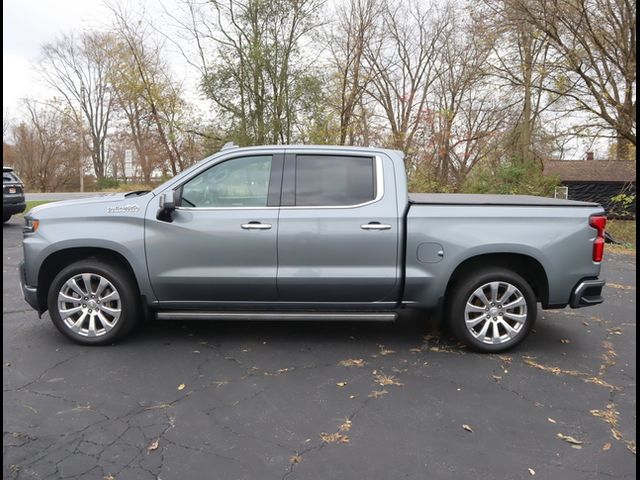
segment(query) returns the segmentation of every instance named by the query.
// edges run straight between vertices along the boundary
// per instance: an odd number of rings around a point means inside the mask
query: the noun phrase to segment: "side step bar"
[[[173,311],[158,311],[156,314],[158,320],[178,319],[187,320],[253,320],[286,321],[322,320],[333,321],[379,321],[386,322],[395,321],[397,317],[396,312],[309,312],[258,312],[236,311]]]

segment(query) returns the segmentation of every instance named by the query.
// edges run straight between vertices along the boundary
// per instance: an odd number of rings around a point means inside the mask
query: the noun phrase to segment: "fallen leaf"
[[[619,441],[623,440],[623,436],[620,431],[615,428],[611,428],[611,432],[614,438]]]
[[[159,440],[157,440],[153,442],[148,446],[148,453],[149,453],[158,449],[159,445]]]
[[[354,399],[358,397],[358,395],[357,394],[353,394],[349,396],[349,399]]]
[[[179,391],[183,390],[183,389],[187,386],[183,383],[179,385],[178,388]]]
[[[547,420],[551,423],[556,424],[557,422],[557,421],[550,417],[548,417]]]
[[[385,345],[379,345],[380,350],[379,354],[384,356],[396,353],[396,351],[395,350],[387,349],[383,346]]]
[[[408,350],[412,353],[419,353],[423,350],[421,349],[423,348],[415,347]]]
[[[468,425],[467,424],[463,424],[462,427],[465,430],[471,433],[473,433],[474,432],[472,428]]]
[[[536,473],[534,469],[530,468],[528,468],[528,471],[531,476],[534,476]]]
[[[557,436],[558,438],[563,440],[568,443],[570,443],[574,445],[581,445],[585,442],[575,439],[574,437],[562,434],[563,433],[558,433]]]
[[[6,367],[10,367],[12,365],[10,364],[12,363],[9,362],[5,363],[5,365]]]
[[[297,464],[301,462],[303,457],[300,455],[299,454],[295,454],[290,457],[289,460],[291,464]]]
[[[496,375],[492,375],[492,379],[496,381],[498,381],[502,379],[504,377]]]
[[[115,476],[114,476],[110,474],[109,474],[105,476],[104,475],[103,480],[116,480]]]
[[[403,384],[401,383],[393,376],[382,374],[378,374],[376,375],[375,376],[375,382],[382,386],[390,385],[399,386],[403,386]]]
[[[383,389],[384,390],[378,391],[372,391],[368,396],[368,397],[373,398],[379,398],[384,395],[388,393],[389,392]]]
[[[344,423],[339,426],[338,428],[340,432],[346,432],[350,430],[352,425],[352,421],[347,418]]]
[[[560,339],[560,342],[563,344],[568,344],[572,342],[568,339]]]
[[[320,436],[323,442],[328,443],[349,443],[349,437],[338,432],[329,434],[327,433],[321,433]]]
[[[610,442],[608,442],[604,444],[602,448],[602,451],[607,451],[611,449],[612,445]]]
[[[347,367],[362,367],[367,363],[362,359],[346,359],[348,360],[343,360],[339,362],[339,365]]]
[[[347,382],[337,382],[336,385],[340,387],[343,387],[347,385]]]

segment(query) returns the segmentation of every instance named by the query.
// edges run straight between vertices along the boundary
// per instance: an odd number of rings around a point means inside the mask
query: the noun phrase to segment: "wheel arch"
[[[129,275],[139,292],[142,292],[140,281],[128,259],[122,254],[112,249],[101,247],[72,247],[55,251],[49,254],[43,261],[38,272],[38,296],[39,314],[47,310],[47,296],[52,283],[57,274],[65,267],[77,261],[84,260],[91,258],[96,258],[113,265],[118,265],[123,268]]]
[[[459,279],[472,272],[489,267],[503,268],[514,272],[524,278],[534,291],[537,300],[542,303],[543,307],[548,306],[549,294],[549,281],[545,269],[539,260],[529,255],[518,253],[484,253],[467,258],[459,264],[453,271],[450,276],[446,287],[445,298],[448,298],[451,289]]]

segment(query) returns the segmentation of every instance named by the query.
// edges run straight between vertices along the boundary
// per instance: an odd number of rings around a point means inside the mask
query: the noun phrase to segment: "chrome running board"
[[[286,321],[322,320],[331,321],[379,321],[388,322],[396,320],[397,316],[396,312],[292,312],[258,312],[236,311],[184,311],[172,310],[170,311],[158,311],[156,314],[158,320],[180,319],[185,320],[253,320]]]

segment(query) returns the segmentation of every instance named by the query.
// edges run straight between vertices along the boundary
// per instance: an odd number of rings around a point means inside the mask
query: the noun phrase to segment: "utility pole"
[[[82,106],[84,101],[85,89],[84,85],[82,85],[81,88],[80,125],[79,124],[80,132],[80,150],[79,163],[80,185],[80,192],[84,192],[84,138],[83,125]]]

